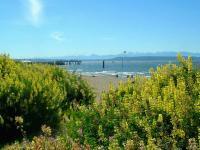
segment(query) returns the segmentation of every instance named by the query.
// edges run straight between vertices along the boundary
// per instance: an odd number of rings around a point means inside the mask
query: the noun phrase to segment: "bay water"
[[[156,69],[159,65],[160,66],[167,64],[172,63],[178,64],[176,57],[136,57],[134,58],[120,58],[105,60],[83,60],[82,61],[80,65],[73,64],[64,66],[66,69],[72,72],[75,72],[79,74],[91,76],[113,75],[130,76],[130,75],[134,76],[138,74],[141,75],[149,76],[149,69],[152,68]],[[200,64],[200,59],[199,57],[195,57],[194,59],[193,57],[193,62],[196,66]],[[103,66],[103,61],[104,61],[104,69]]]

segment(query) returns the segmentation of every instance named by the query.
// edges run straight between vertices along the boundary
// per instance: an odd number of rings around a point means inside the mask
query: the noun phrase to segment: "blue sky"
[[[200,52],[200,0],[0,0],[0,53],[7,53],[14,57],[22,58],[23,57],[65,56],[72,55],[109,54],[118,54],[125,50],[128,52],[156,52],[179,51]]]

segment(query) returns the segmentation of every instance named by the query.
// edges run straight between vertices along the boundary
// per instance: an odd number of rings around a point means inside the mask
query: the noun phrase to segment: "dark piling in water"
[[[103,66],[102,66],[104,70],[105,66],[105,60],[103,60]]]

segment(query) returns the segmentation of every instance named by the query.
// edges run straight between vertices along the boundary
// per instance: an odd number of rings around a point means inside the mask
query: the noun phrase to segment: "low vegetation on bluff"
[[[69,109],[72,104],[82,104],[87,105],[93,102],[94,97],[93,93],[89,87],[85,82],[75,75],[70,74],[66,71],[55,66],[35,64],[27,64],[15,61],[6,56],[0,56],[0,143],[4,142],[26,135],[37,133],[40,129],[41,125],[46,124],[56,129],[59,125],[59,124],[67,110]]]
[[[191,57],[185,58],[179,55],[178,58],[179,64],[168,64],[163,66],[159,66],[156,70],[150,69],[151,77],[149,78],[138,76],[133,80],[129,80],[125,83],[120,83],[116,90],[111,86],[109,91],[102,94],[102,100],[99,102],[93,101],[94,96],[92,91],[85,82],[76,76],[54,66],[42,65],[35,64],[31,65],[14,62],[14,61],[5,56],[0,56],[0,136],[1,140],[5,139],[12,139],[20,136],[24,139],[18,140],[12,144],[4,145],[4,149],[12,150],[13,149],[75,149],[109,149],[111,150],[124,149],[130,150],[135,149],[147,150],[158,149],[187,149],[192,150],[199,149],[200,143],[200,70],[193,66]],[[40,126],[43,133],[37,136]],[[36,136],[29,137],[29,134]]]

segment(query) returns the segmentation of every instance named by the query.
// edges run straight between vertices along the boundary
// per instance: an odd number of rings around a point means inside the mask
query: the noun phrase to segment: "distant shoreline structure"
[[[171,63],[176,64],[178,63],[177,58],[178,57],[158,56],[142,56],[138,57],[123,57],[119,57],[111,59],[95,60],[85,60],[73,59],[69,60],[63,59],[62,60],[56,59],[19,59],[15,61],[20,61],[26,63],[40,63],[44,64],[57,65],[73,73],[80,75],[91,76],[95,77],[96,76],[105,76],[132,77],[138,75],[140,75],[148,77],[150,76],[149,69],[152,68],[156,69],[157,66],[160,66]],[[199,66],[200,66],[200,57],[191,57],[193,58],[193,62]],[[122,64],[122,59],[123,61],[123,67]]]
[[[31,59],[19,59],[15,61],[19,61],[23,63],[39,63],[43,64],[58,65],[71,65],[75,64],[76,65],[80,65],[82,61],[80,60],[40,60],[42,61]]]

